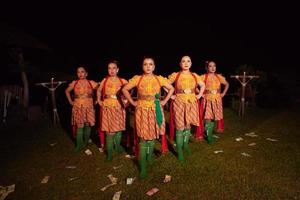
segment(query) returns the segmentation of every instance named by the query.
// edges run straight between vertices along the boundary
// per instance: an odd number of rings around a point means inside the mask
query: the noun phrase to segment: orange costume
[[[170,112],[170,136],[172,140],[174,136],[173,117],[174,117],[176,132],[176,144],[179,162],[184,160],[183,153],[183,148],[188,154],[192,154],[191,153],[188,143],[191,132],[191,125],[198,126],[202,125],[202,121],[200,116],[199,103],[195,93],[198,85],[204,85],[200,78],[196,73],[192,73],[174,72],[169,77],[170,82],[175,84],[175,92],[176,96],[175,100],[171,103]],[[202,135],[196,134],[197,139],[202,139],[203,137]]]
[[[171,83],[176,83],[175,88],[176,98],[173,105],[174,109],[175,128],[179,130],[183,130],[186,128],[191,128],[191,125],[199,126],[199,110],[195,90],[198,84],[202,82],[199,76],[195,73],[186,74],[179,72],[174,72],[168,77]]]
[[[204,98],[203,105],[204,115],[205,125],[206,139],[210,145],[213,141],[213,135],[212,135],[215,128],[215,122],[217,122],[216,132],[223,132],[224,130],[223,108],[221,93],[221,84],[228,85],[227,81],[225,79],[222,75],[213,73],[211,73],[207,74],[201,75],[201,79],[205,82],[206,86],[206,89],[204,93]]]
[[[137,75],[130,79],[128,83],[129,87],[137,87],[137,91],[138,97],[137,104],[135,112],[135,120],[136,132],[139,138],[143,140],[152,140],[160,137],[158,135],[165,135],[165,122],[164,113],[162,113],[162,123],[160,128],[156,120],[155,102],[155,95],[160,93],[161,87],[169,84],[169,80],[161,76],[151,75],[153,76]]]
[[[142,179],[147,177],[146,167],[148,162],[149,164],[153,163],[152,156],[154,149],[155,142],[154,139],[158,139],[161,134],[162,138],[162,151],[167,150],[167,145],[165,135],[165,119],[163,109],[159,100],[160,96],[161,87],[165,86],[167,88],[171,87],[170,86],[169,80],[161,76],[157,76],[153,74],[147,75],[137,75],[133,77],[125,87],[125,88],[130,89],[136,87],[137,89],[137,101],[135,107],[135,136],[135,145],[140,147],[135,149],[136,156],[138,153],[141,171],[140,176]],[[138,143],[137,135],[140,139],[139,144]]]
[[[73,129],[73,136],[76,137],[76,146],[75,151],[78,152],[83,148],[83,142],[87,145],[90,138],[91,126],[95,126],[95,113],[93,99],[93,90],[97,88],[98,84],[96,82],[84,79],[80,79],[74,81],[70,83],[68,88],[66,90],[66,95],[70,102],[70,93],[73,89],[74,93],[74,99],[72,102],[73,107],[72,110],[72,118],[71,118]]]
[[[101,120],[101,130],[107,132],[108,134],[112,134],[116,132],[125,130],[126,129],[125,125],[126,119],[125,120],[126,115],[124,107],[119,96],[119,93],[123,85],[127,83],[128,82],[124,79],[118,78],[114,79],[110,77],[106,77],[106,78],[102,80],[100,84],[100,88],[102,88],[102,97],[103,99],[101,107],[101,115],[102,113]]]
[[[102,147],[104,144],[104,132],[106,132],[107,162],[112,160],[113,149],[114,145],[117,152],[123,152],[123,149],[121,145],[122,131],[126,130],[126,114],[124,106],[120,98],[120,94],[121,89],[127,81],[118,77],[112,77],[108,76],[101,81],[100,86],[98,90],[101,90],[99,95],[101,95],[101,99],[100,118],[100,130],[99,130]]]
[[[72,125],[76,126],[77,128],[81,128],[85,126],[87,123],[90,127],[95,125],[95,113],[93,101],[93,90],[97,88],[98,84],[96,82],[88,80],[75,80],[70,83],[69,86],[73,88],[74,92],[74,104],[72,110]]]
[[[223,110],[221,92],[221,84],[227,84],[225,77],[219,74],[214,74],[214,73],[210,75],[208,74],[204,74],[200,76],[201,80],[205,83],[206,87],[204,94],[204,101],[203,105],[204,113],[204,119],[207,120],[213,120],[218,121],[217,130],[218,132],[222,132],[224,130],[223,115]]]

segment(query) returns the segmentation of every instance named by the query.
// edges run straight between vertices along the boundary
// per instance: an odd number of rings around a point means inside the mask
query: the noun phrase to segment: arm
[[[100,85],[97,90],[97,101],[100,106],[102,105],[101,96],[101,94],[103,86],[103,80],[100,84]]]
[[[226,94],[229,88],[229,83],[226,81],[225,85],[224,83],[225,87],[222,93],[221,94],[222,99]]]
[[[196,95],[196,98],[199,99],[202,97],[205,89],[205,85],[204,82],[200,81],[199,81],[198,85],[200,86],[200,91],[198,95]]]
[[[73,89],[73,88],[70,84],[67,89],[65,91],[66,96],[71,106],[75,105],[74,104],[74,103],[71,97],[70,93]]]
[[[127,84],[122,88],[122,91],[126,99],[134,106],[138,105],[137,104],[137,102],[133,100],[130,93],[129,94],[129,90],[131,90],[131,89],[135,87],[133,86],[131,86]]]
[[[160,102],[163,107],[171,97],[174,91],[174,87],[170,84],[168,84],[164,86],[164,89],[167,89],[168,93],[164,100],[163,100]]]

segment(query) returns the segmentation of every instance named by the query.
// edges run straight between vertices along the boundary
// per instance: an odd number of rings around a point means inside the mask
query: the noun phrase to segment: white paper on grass
[[[92,155],[92,152],[88,149],[84,151],[86,152],[85,153],[88,155]]]
[[[122,191],[119,191],[115,193],[112,199],[113,200],[119,200],[121,195]]]
[[[223,150],[215,150],[214,152],[215,154],[222,153],[223,153]]]
[[[251,157],[251,155],[247,153],[243,152],[240,154],[246,157]]]
[[[171,175],[165,175],[164,181],[162,182],[166,183],[171,181]]]
[[[159,189],[157,188],[153,188],[149,190],[146,194],[149,196],[151,196],[159,191]]]
[[[279,140],[276,139],[268,138],[267,138],[266,139],[266,140],[274,142]]]

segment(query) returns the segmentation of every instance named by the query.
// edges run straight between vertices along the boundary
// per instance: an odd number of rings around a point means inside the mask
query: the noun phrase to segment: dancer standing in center
[[[143,61],[143,75],[137,75],[130,79],[128,84],[124,86],[123,91],[124,95],[135,108],[135,121],[136,131],[140,141],[139,144],[139,154],[140,174],[140,178],[143,179],[147,177],[147,173],[146,166],[148,161],[149,164],[153,163],[152,156],[154,148],[155,141],[154,140],[159,138],[159,135],[165,135],[165,120],[164,116],[163,107],[167,102],[170,98],[174,91],[174,89],[167,79],[161,76],[154,75],[153,72],[155,68],[154,59],[151,57],[145,57]],[[130,89],[134,88],[135,86],[137,89],[138,98],[137,101],[133,100],[129,92]],[[164,100],[160,100],[160,93],[161,87],[165,87],[168,91],[167,95]]]

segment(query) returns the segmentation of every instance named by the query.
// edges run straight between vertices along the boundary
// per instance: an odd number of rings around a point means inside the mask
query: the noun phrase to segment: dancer
[[[201,80],[205,83],[206,87],[204,94],[204,101],[203,105],[204,109],[205,130],[207,142],[210,144],[213,142],[213,134],[215,123],[217,121],[217,127],[216,132],[222,132],[224,131],[223,108],[222,103],[222,99],[225,95],[229,87],[229,83],[226,81],[225,77],[221,75],[216,73],[216,63],[213,61],[207,61],[205,62],[207,73],[200,76]],[[221,84],[225,85],[224,91],[221,91]]]
[[[151,57],[145,57],[143,61],[143,75],[137,75],[130,79],[128,84],[124,86],[123,90],[122,90],[125,96],[134,107],[135,105],[135,120],[136,132],[140,140],[139,145],[139,154],[140,174],[140,178],[143,179],[147,177],[147,169],[146,171],[147,162],[152,165],[153,161],[152,156],[154,148],[155,139],[159,138],[159,135],[165,135],[165,120],[164,116],[163,107],[167,102],[170,98],[174,90],[173,86],[169,82],[167,78],[153,74],[155,67],[154,59]],[[134,88],[135,86],[137,89],[138,98],[136,102],[133,100],[129,92],[130,89]],[[160,100],[160,93],[161,87],[165,87],[168,91],[167,95],[164,100]]]
[[[106,144],[107,156],[106,160],[111,162],[113,153],[113,149],[119,153],[123,152],[123,149],[121,145],[122,131],[126,130],[126,120],[125,105],[124,98],[122,99],[120,92],[122,88],[127,82],[125,79],[118,77],[119,68],[117,61],[112,61],[108,63],[108,76],[101,81],[100,86],[97,91],[97,100],[100,106],[100,135],[102,132],[106,132]]]
[[[80,152],[84,145],[87,146],[89,140],[91,131],[91,127],[95,125],[95,113],[93,101],[93,90],[97,89],[98,85],[97,83],[91,80],[87,80],[87,76],[88,74],[84,66],[77,67],[77,73],[78,79],[71,82],[65,91],[66,96],[68,100],[72,107],[72,124],[76,129],[76,144],[75,151]],[[74,93],[74,100],[72,99],[70,94],[73,89]]]
[[[178,161],[184,161],[183,150],[189,155],[192,153],[189,147],[189,140],[191,133],[191,125],[199,126],[201,122],[201,118],[199,116],[199,105],[198,101],[203,94],[205,87],[203,82],[197,74],[190,71],[192,64],[191,58],[188,56],[182,56],[180,63],[181,71],[172,73],[169,77],[170,82],[174,84],[175,90],[175,94],[172,98],[173,100],[171,104],[170,117],[174,116],[175,125],[176,133],[176,145],[178,156]],[[196,94],[197,87],[200,86],[200,93]],[[171,119],[169,123],[173,123]],[[170,127],[174,127],[171,124]]]

